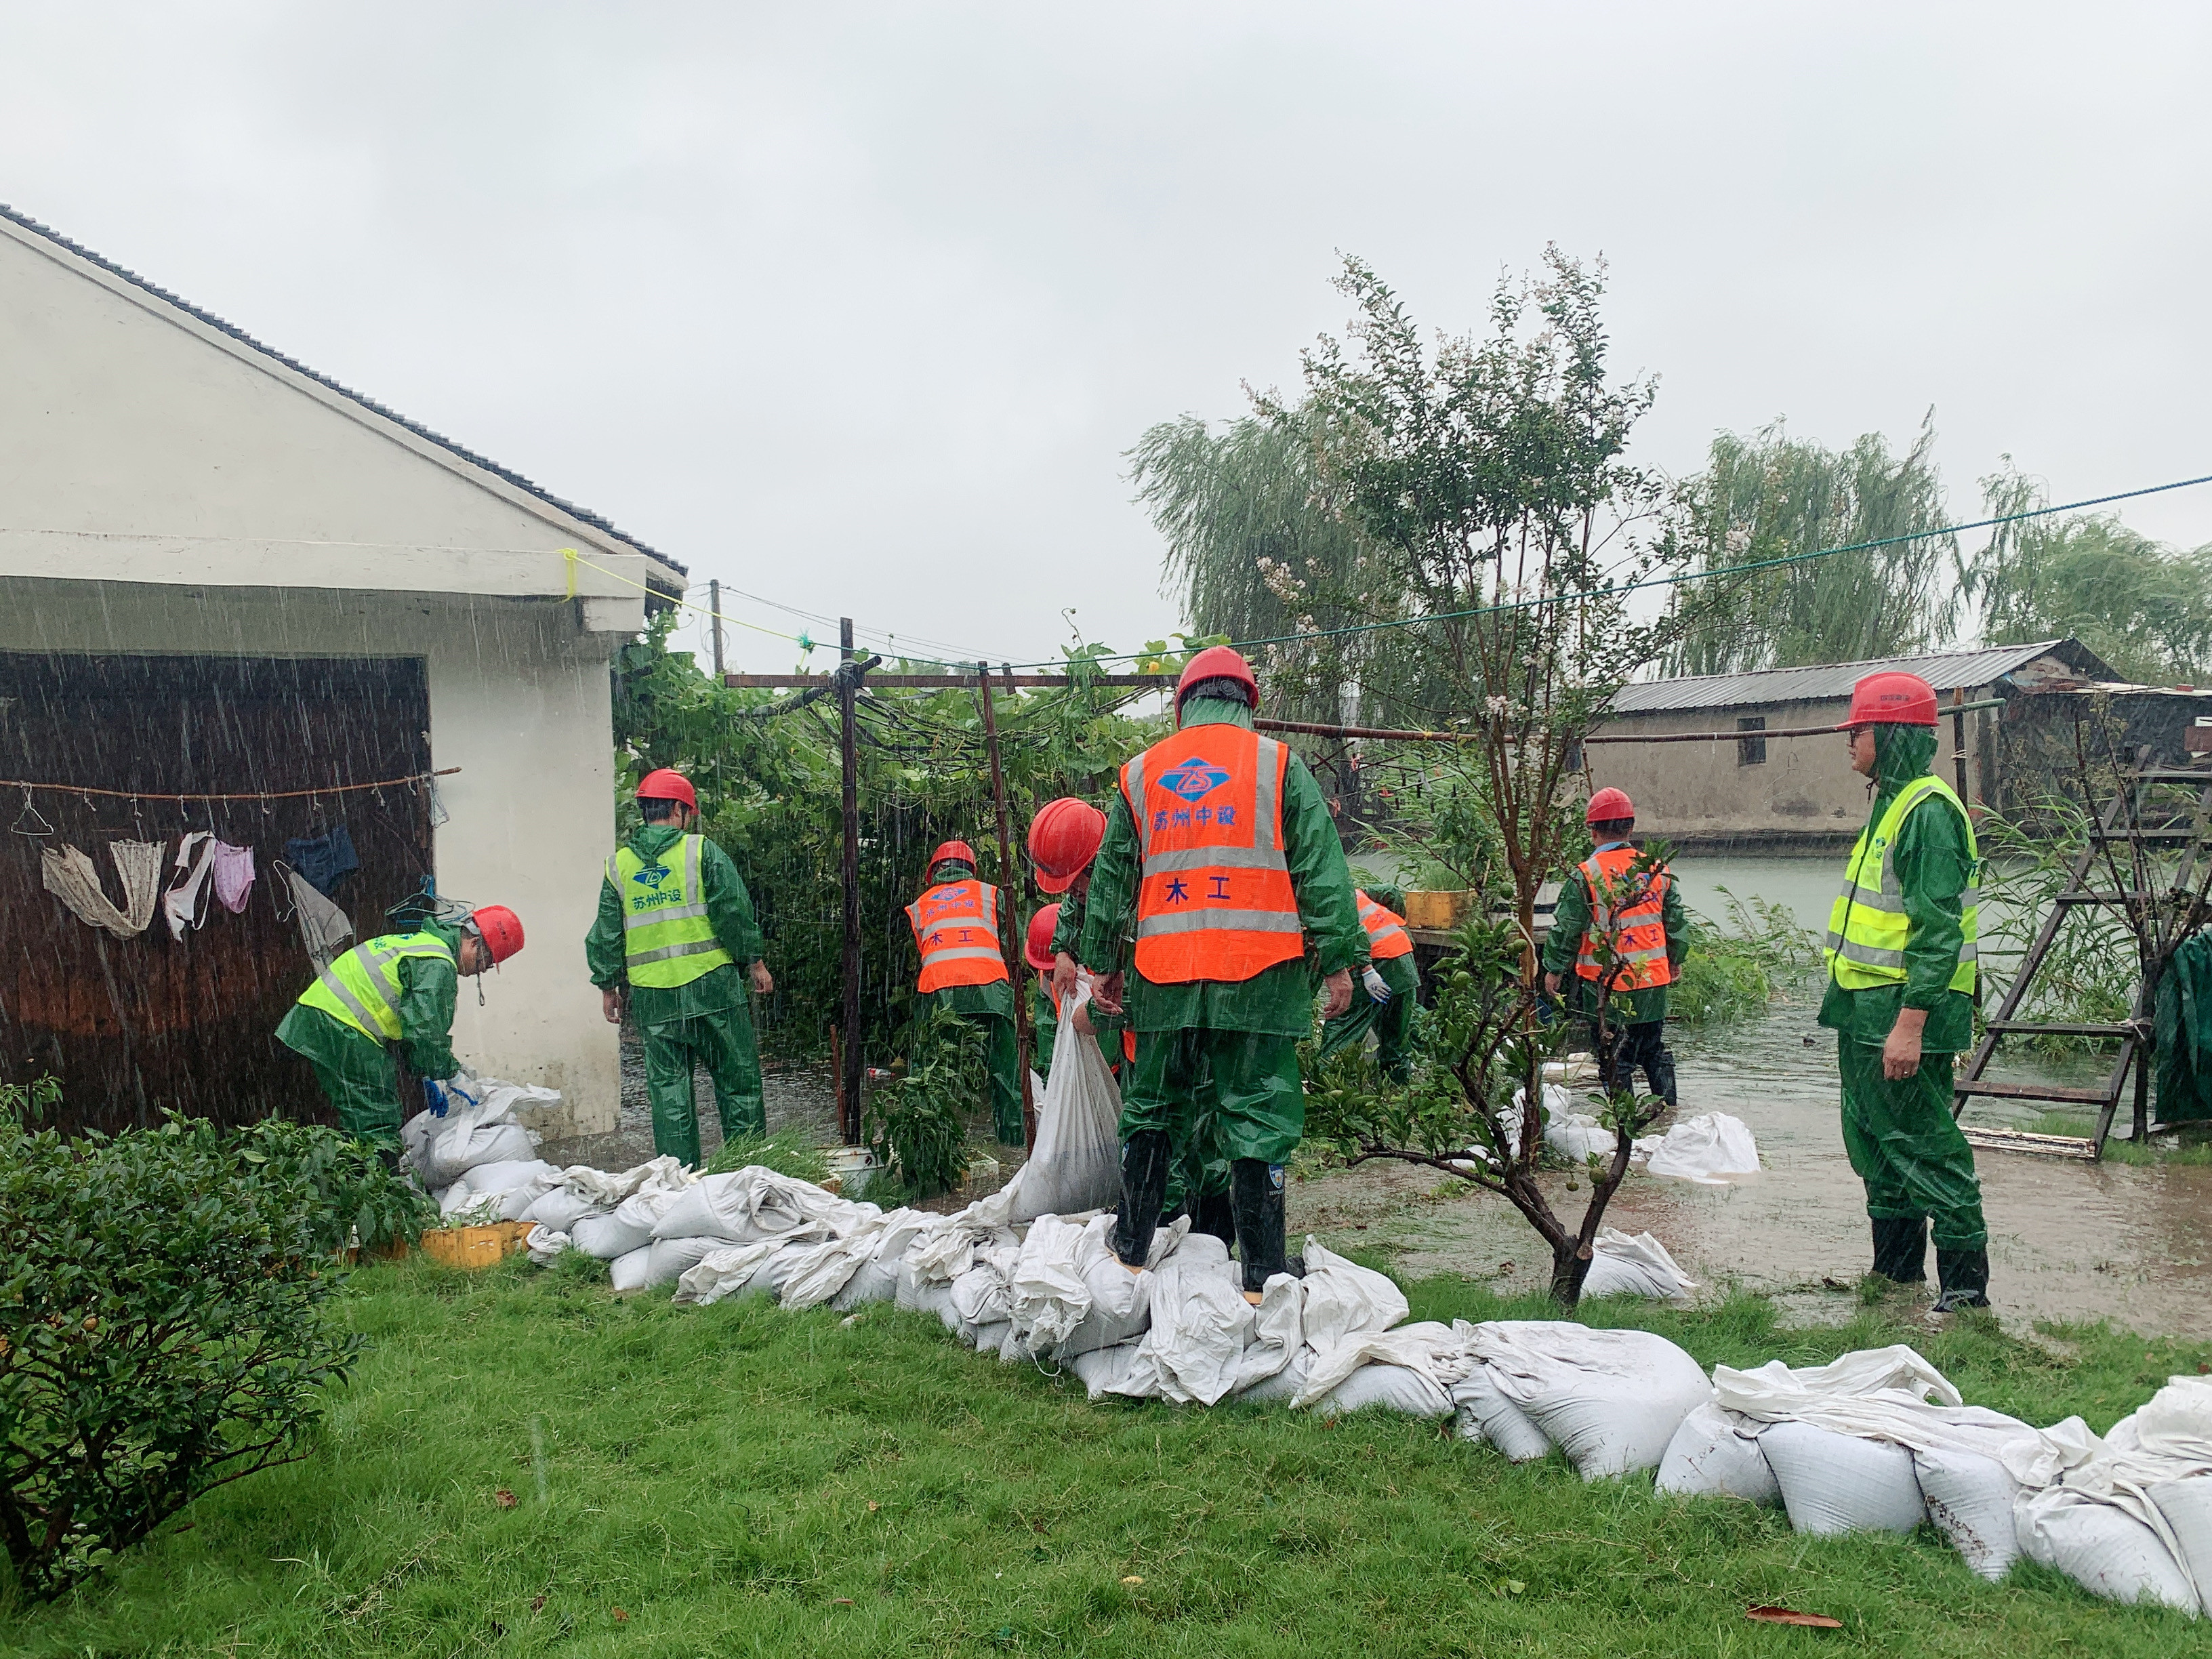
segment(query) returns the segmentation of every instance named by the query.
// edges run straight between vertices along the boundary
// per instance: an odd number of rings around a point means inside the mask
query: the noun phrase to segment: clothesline
[[[134,790],[119,790],[19,780],[0,780],[0,787],[142,801],[259,801],[339,794],[412,785],[456,774],[463,769],[453,767],[379,781],[283,791],[224,793],[189,792],[181,793]]]

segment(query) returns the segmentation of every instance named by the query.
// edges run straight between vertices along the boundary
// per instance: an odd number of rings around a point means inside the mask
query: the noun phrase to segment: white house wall
[[[614,1127],[619,1091],[618,1040],[588,981],[580,945],[595,913],[600,868],[613,843],[611,727],[608,666],[617,637],[582,629],[575,604],[331,591],[204,588],[0,578],[0,650],[325,658],[419,656],[426,661],[434,766],[461,769],[438,785],[451,820],[434,831],[440,891],[479,902],[505,902],[522,918],[528,943],[523,953],[483,980],[486,1006],[465,986],[454,1037],[463,1060],[482,1073],[561,1089],[570,1121],[545,1127],[590,1133]],[[375,932],[379,917],[355,916],[362,937]]]

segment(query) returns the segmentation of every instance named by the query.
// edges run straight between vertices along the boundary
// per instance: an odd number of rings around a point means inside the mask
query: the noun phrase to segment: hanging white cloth
[[[113,842],[108,847],[123,883],[124,905],[120,910],[107,898],[92,860],[73,845],[41,848],[41,884],[81,920],[119,939],[133,938],[144,932],[151,921],[160,880],[164,844],[159,842]]]
[[[173,939],[181,939],[187,929],[199,926],[204,919],[198,916],[201,895],[212,869],[215,844],[212,831],[185,831],[175,855],[174,870],[178,872],[162,896],[162,907]],[[200,849],[196,861],[191,855],[196,846]]]
[[[280,860],[272,861],[272,867],[293,900],[293,915],[300,927],[305,949],[319,971],[327,967],[355,936],[353,926],[343,910],[310,883],[301,873]]]

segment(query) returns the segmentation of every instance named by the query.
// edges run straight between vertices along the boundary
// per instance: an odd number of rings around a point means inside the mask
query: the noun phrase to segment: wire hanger
[[[11,827],[11,833],[31,837],[41,838],[54,836],[58,831],[36,810],[31,788],[26,787],[23,793],[23,808]]]

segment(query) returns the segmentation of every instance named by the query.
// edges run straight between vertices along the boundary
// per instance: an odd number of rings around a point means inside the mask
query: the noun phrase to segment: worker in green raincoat
[[[1122,1091],[1123,1194],[1114,1244],[1120,1261],[1134,1270],[1146,1263],[1175,1166],[1196,1142],[1201,1091],[1212,1081],[1212,1146],[1228,1159],[1232,1223],[1248,1298],[1256,1302],[1270,1275],[1300,1267],[1285,1255],[1283,1170],[1302,1139],[1305,1108],[1296,1045],[1312,1030],[1316,971],[1329,1018],[1346,1012],[1364,941],[1345,857],[1323,797],[1306,766],[1283,744],[1255,732],[1257,682],[1237,652],[1217,646],[1194,656],[1176,687],[1177,732],[1127,763],[1092,875],[1076,961],[1102,980],[1096,995],[1127,1008],[1138,1049]],[[1056,990],[1072,988],[1074,968],[1065,960],[1056,967]]]
[[[1012,985],[999,939],[1000,890],[976,878],[974,849],[963,841],[941,843],[930,860],[929,885],[906,910],[921,960],[916,990],[931,1003],[982,1030],[995,1135],[1001,1143],[1020,1146],[1025,1139]]]
[[[1362,1042],[1371,1030],[1377,1036],[1377,1063],[1387,1079],[1403,1084],[1410,1075],[1412,1035],[1420,977],[1413,945],[1405,925],[1406,900],[1395,886],[1378,885],[1371,889],[1354,889],[1355,903],[1365,937],[1365,957],[1359,964],[1362,984],[1345,1014],[1324,1023],[1318,1053],[1322,1059]]]
[[[704,1064],[712,1079],[724,1139],[766,1132],[764,1095],[746,984],[764,997],[775,990],[749,893],[728,854],[697,831],[696,791],[681,774],[665,769],[648,773],[635,790],[644,824],[609,860],[601,884],[598,912],[585,945],[590,978],[602,991],[605,1018],[620,1024],[626,987],[629,1014],[641,1036],[656,1152],[696,1167],[702,1157],[695,1089],[695,1066]]]
[[[505,906],[484,906],[456,922],[424,919],[414,932],[372,938],[342,954],[323,969],[278,1024],[276,1039],[308,1060],[344,1132],[375,1147],[388,1164],[397,1164],[403,1110],[394,1050],[404,1054],[410,1070],[423,1082],[429,1109],[441,1116],[453,1103],[475,1099],[474,1080],[456,1059],[451,1038],[460,975],[474,976],[515,954],[524,943],[520,921]]]
[[[1601,983],[1607,1039],[1598,1049],[1601,1080],[1608,1091],[1630,1090],[1636,1069],[1642,1068],[1650,1091],[1674,1109],[1679,1103],[1674,1056],[1663,1040],[1671,987],[1688,951],[1688,914],[1676,880],[1667,866],[1650,865],[1628,840],[1635,823],[1633,804],[1624,791],[1608,787],[1595,792],[1585,812],[1595,849],[1564,880],[1542,953],[1546,989],[1554,995],[1571,991],[1570,1012],[1591,1024],[1595,1044]]]
[[[1856,684],[1846,722],[1853,769],[1875,781],[1875,799],[1832,908],[1826,945],[1831,973],[1819,1020],[1838,1032],[1844,1141],[1853,1168],[1865,1183],[1877,1273],[1900,1283],[1922,1283],[1931,1222],[1939,1273],[1938,1312],[1988,1304],[1987,1234],[1972,1151],[1952,1115],[1954,1059],[1971,1041],[1977,957],[1978,848],[1966,805],[1929,768],[1936,750],[1936,700],[1931,687],[1915,675],[1892,672],[1869,675]]]

